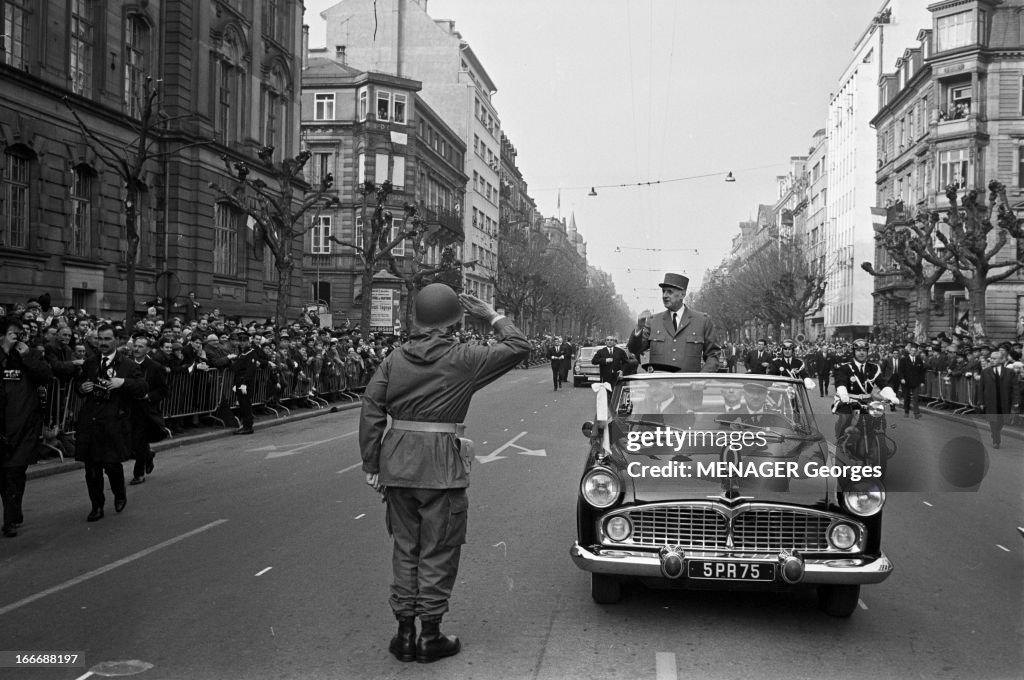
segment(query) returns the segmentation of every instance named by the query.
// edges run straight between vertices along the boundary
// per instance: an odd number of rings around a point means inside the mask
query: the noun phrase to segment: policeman
[[[387,522],[393,538],[393,580],[389,602],[398,622],[398,633],[390,642],[389,651],[402,661],[432,662],[460,652],[459,638],[441,634],[440,627],[457,576],[461,547],[465,543],[471,442],[460,437],[473,393],[514,368],[529,354],[532,345],[513,324],[488,304],[470,295],[458,296],[445,284],[435,283],[422,288],[414,302],[415,331],[409,341],[384,359],[365,388],[359,434],[366,483],[383,492],[387,507]],[[460,343],[453,333],[464,311],[492,325],[500,341],[491,345]],[[421,634],[416,638],[415,619],[421,620]],[[392,418],[390,429],[386,429],[388,415]]]
[[[852,421],[854,410],[852,403],[854,397],[871,395],[877,390],[881,390],[881,396],[892,403],[900,403],[892,389],[882,381],[881,367],[867,360],[869,345],[866,339],[858,339],[853,342],[853,359],[837,365],[834,370],[836,395],[832,411],[838,416],[835,431],[837,441]]]
[[[802,360],[794,356],[796,343],[789,339],[785,339],[781,344],[781,356],[772,359],[767,370],[767,374],[803,379],[806,389],[812,389],[816,386],[814,381],[809,378],[807,368]]]
[[[238,355],[233,357],[231,368],[234,376],[233,390],[238,401],[238,418],[241,426],[232,433],[236,435],[253,434],[253,423],[252,398],[255,385],[257,368],[264,363],[261,356],[252,347],[247,333],[240,331],[235,331],[234,338],[238,344]]]
[[[667,311],[648,320],[642,318],[628,340],[627,349],[638,357],[645,351],[650,350],[648,371],[660,370],[672,372],[718,372],[720,348],[713,322],[708,314],[690,308],[683,303],[689,281],[687,277],[679,274],[667,273],[661,285],[662,299]]]

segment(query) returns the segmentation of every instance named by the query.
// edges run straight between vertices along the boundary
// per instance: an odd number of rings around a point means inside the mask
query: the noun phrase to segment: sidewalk
[[[232,436],[235,427],[202,426],[199,430],[183,435],[174,436],[152,445],[152,451],[156,453]],[[267,416],[255,419],[254,428],[257,432],[267,428],[361,407],[361,401],[341,402],[320,408],[316,408],[283,417]],[[42,459],[34,465],[28,466],[27,479],[39,478],[83,468],[83,464],[67,457],[63,461],[58,457]]]

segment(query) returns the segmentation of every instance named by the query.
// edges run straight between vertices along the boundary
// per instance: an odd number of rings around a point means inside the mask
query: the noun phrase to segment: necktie
[[[677,313],[673,312],[672,316],[673,324],[673,330],[677,330]]]

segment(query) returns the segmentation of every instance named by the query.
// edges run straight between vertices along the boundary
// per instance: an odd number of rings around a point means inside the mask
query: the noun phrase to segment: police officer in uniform
[[[393,580],[389,602],[399,625],[388,650],[402,661],[432,662],[460,652],[459,638],[442,634],[439,627],[457,576],[461,547],[465,543],[471,442],[460,437],[473,393],[514,368],[529,354],[532,345],[512,323],[484,301],[469,295],[458,296],[444,284],[434,283],[420,290],[414,302],[416,329],[410,340],[384,359],[365,388],[359,432],[360,447],[367,484],[385,492],[388,525],[393,537]],[[492,325],[499,342],[488,346],[459,342],[453,332],[464,311]],[[421,618],[421,633],[416,637],[415,617]],[[387,430],[387,417],[393,418]]]
[[[858,339],[853,342],[853,359],[837,365],[834,369],[836,396],[833,406],[833,413],[838,414],[835,431],[837,441],[852,421],[854,410],[851,397],[871,395],[876,389],[881,391],[882,397],[893,403],[900,403],[892,389],[882,381],[882,371],[880,366],[867,360],[869,345],[866,339]]]
[[[689,279],[681,274],[667,273],[661,285],[662,299],[667,311],[646,321],[642,319],[638,326],[631,334],[627,344],[628,350],[638,357],[644,352],[651,350],[647,366],[649,371],[690,372],[718,372],[720,348],[713,322],[708,314],[690,308],[683,304]]]
[[[801,359],[794,356],[796,345],[793,340],[787,339],[781,343],[781,356],[773,358],[767,370],[768,374],[802,379],[807,389],[813,389],[815,384],[808,374],[807,367]]]
[[[251,346],[248,334],[240,331],[235,331],[234,338],[238,344],[238,355],[233,359],[232,366],[234,377],[233,389],[238,403],[238,418],[241,426],[232,433],[236,435],[253,434],[252,396],[256,380],[257,367],[263,363],[259,353]]]

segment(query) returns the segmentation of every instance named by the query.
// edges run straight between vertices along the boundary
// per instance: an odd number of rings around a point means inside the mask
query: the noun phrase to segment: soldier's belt
[[[391,426],[394,429],[417,432],[444,433],[451,433],[459,435],[463,434],[466,426],[462,423],[448,423],[403,420],[394,419]]]

